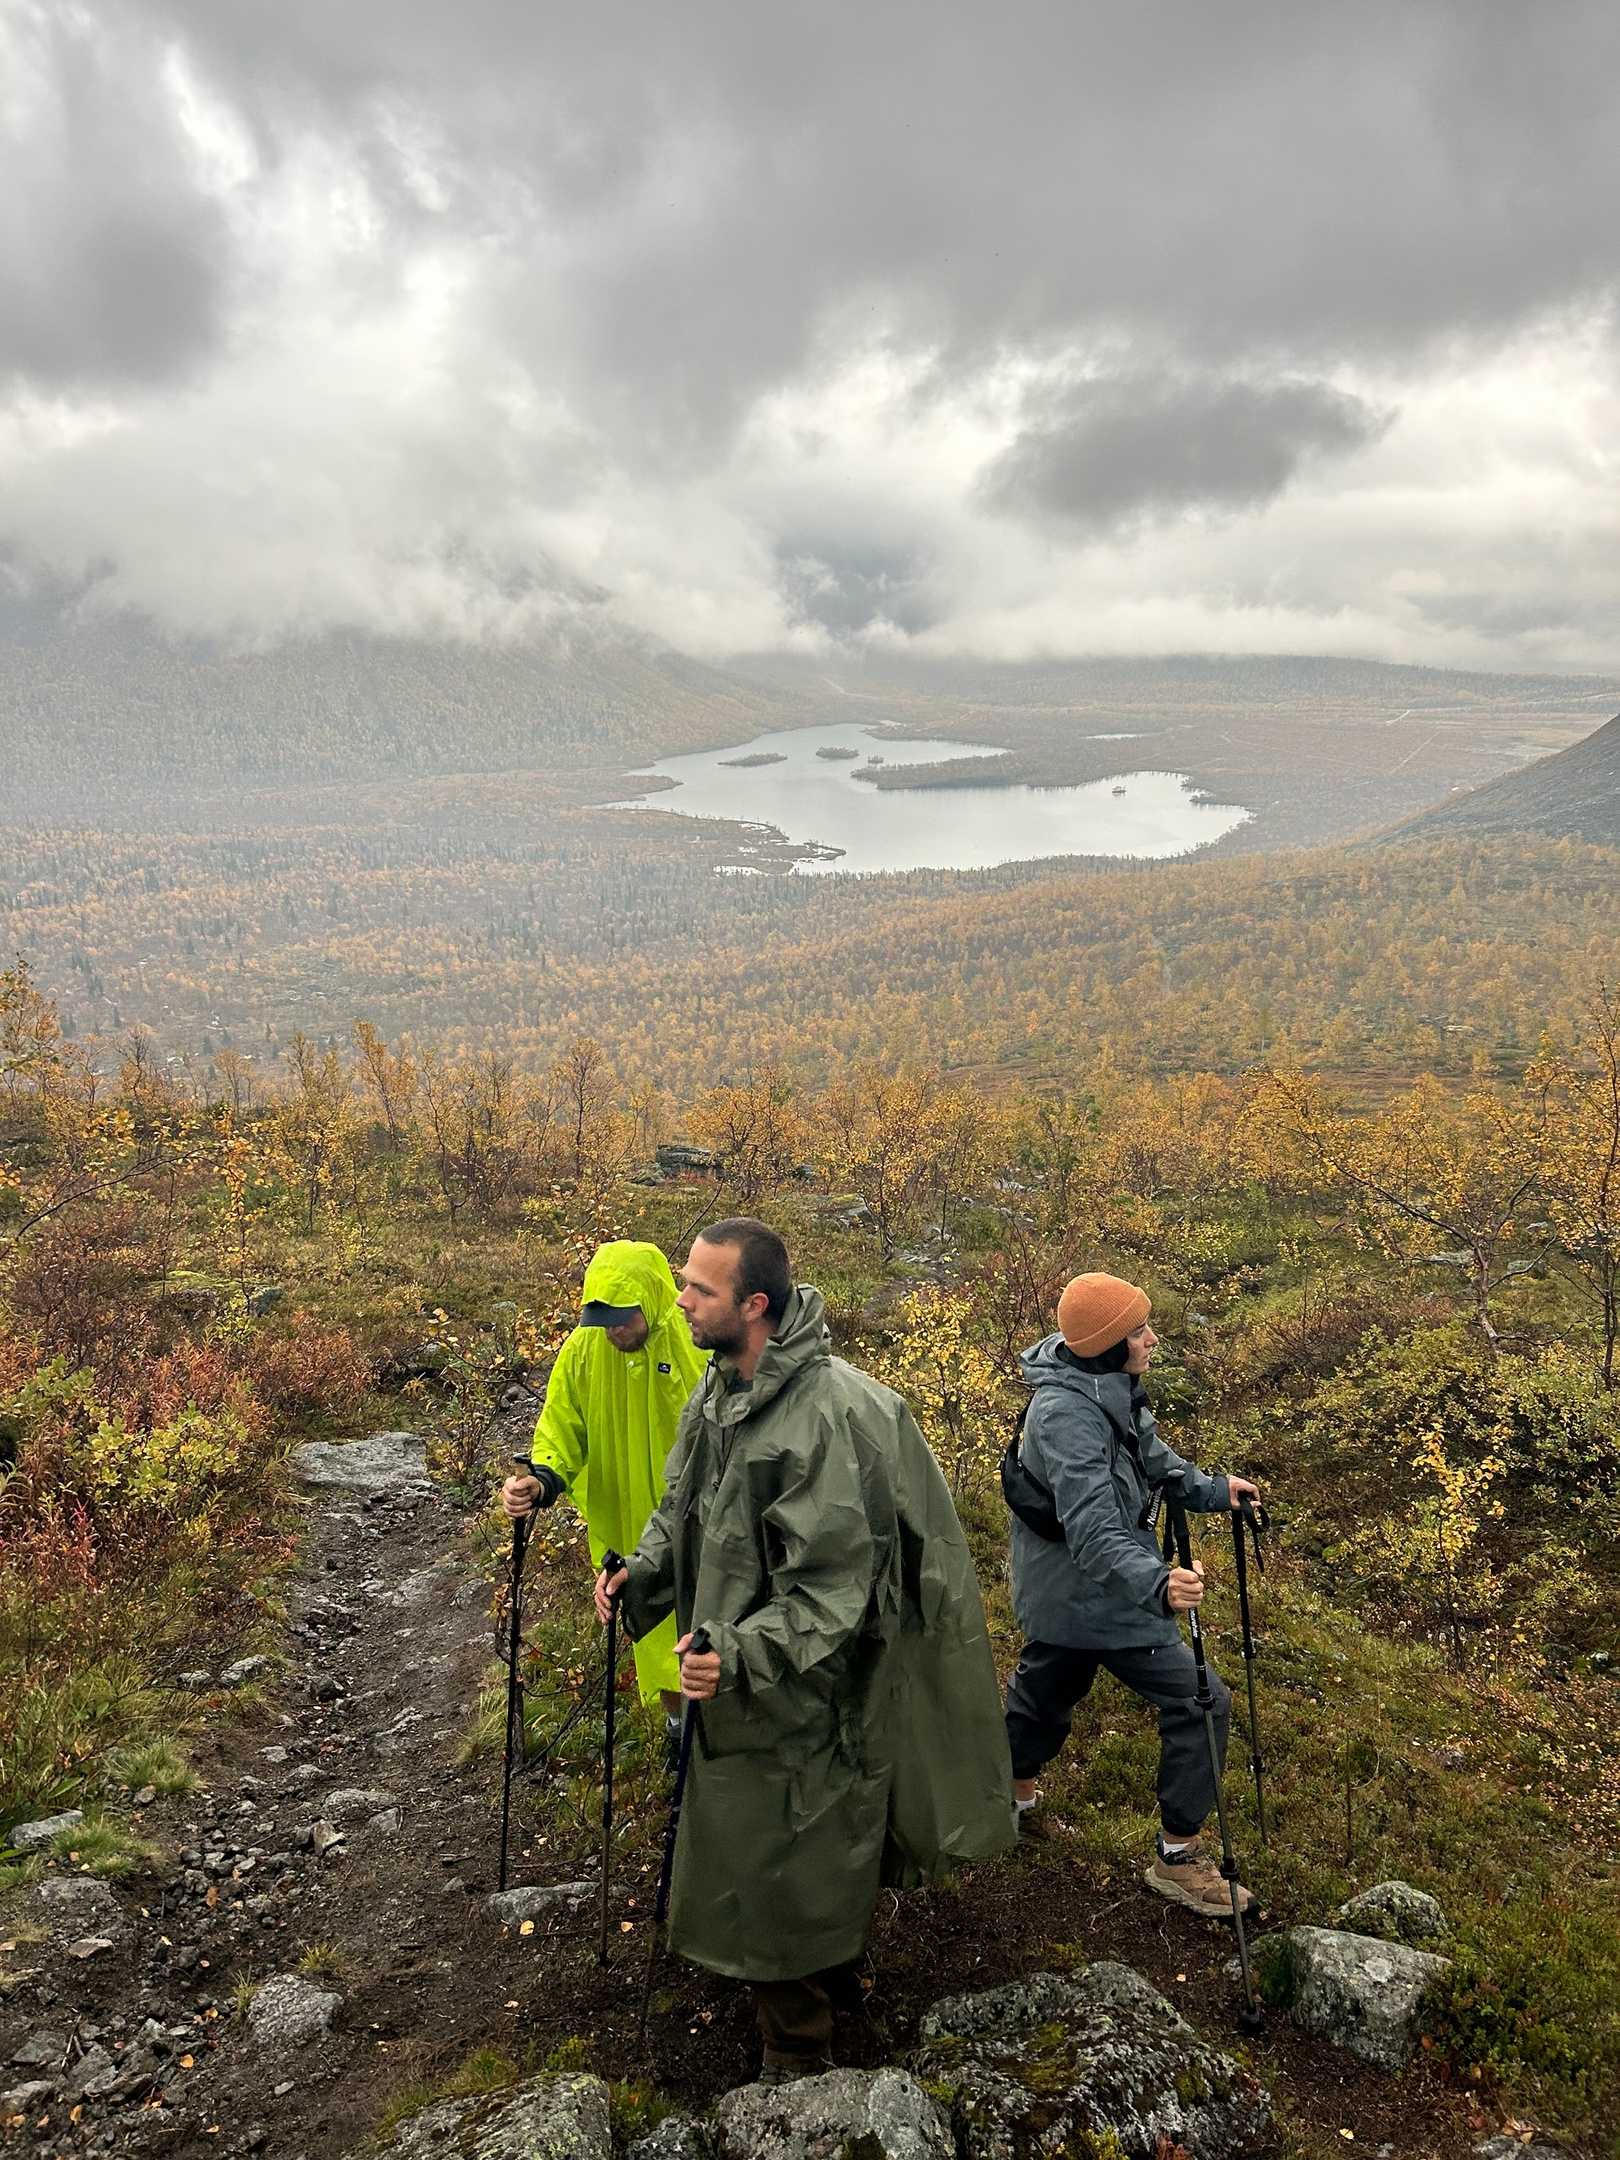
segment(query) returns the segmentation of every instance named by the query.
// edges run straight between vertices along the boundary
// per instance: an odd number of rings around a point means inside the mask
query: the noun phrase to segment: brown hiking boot
[[[1155,1892],[1209,1919],[1230,1921],[1233,1903],[1227,1879],[1221,1874],[1218,1861],[1199,1838],[1173,1857],[1166,1857],[1161,1845],[1145,1875],[1146,1884]],[[1237,1888],[1240,1910],[1246,1920],[1259,1909],[1253,1894],[1240,1884]]]
[[[1032,1806],[1018,1809],[1017,1825],[1020,1841],[1045,1842],[1054,1840],[1065,1834],[1068,1826],[1055,1816],[1042,1803],[1038,1802]]]

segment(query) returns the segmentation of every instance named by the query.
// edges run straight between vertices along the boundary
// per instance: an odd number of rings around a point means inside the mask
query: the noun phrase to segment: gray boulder
[[[1305,2030],[1383,2069],[1399,2071],[1410,2057],[1423,2030],[1425,2004],[1432,1988],[1451,1968],[1446,1959],[1402,1945],[1360,1935],[1311,1927],[1295,1927],[1281,1936],[1264,1939],[1259,1948],[1263,1959],[1285,1961],[1288,2002],[1294,2021]]]
[[[1445,1914],[1437,1899],[1402,1881],[1392,1879],[1375,1885],[1348,1901],[1334,1914],[1335,1926],[1363,1935],[1375,1936],[1417,1946],[1444,1936],[1448,1929]]]
[[[900,2069],[871,2070],[837,2069],[775,2088],[756,2084],[728,2091],[714,2106],[714,2143],[721,2160],[851,2160],[953,2160],[951,2138],[937,2108],[916,2079]]]
[[[36,1885],[32,1900],[40,1908],[54,1938],[60,1941],[83,1937],[92,1927],[99,1937],[110,1941],[120,1939],[124,1931],[123,1915],[115,1897],[105,1882],[91,1876],[50,1876]]]
[[[0,1834],[0,1841],[19,1851],[27,1852],[46,1848],[62,1833],[78,1826],[84,1819],[82,1810],[69,1810],[55,1815],[19,1824],[7,1833]]]
[[[242,1685],[268,1670],[274,1662],[270,1656],[263,1654],[253,1654],[226,1666],[219,1674],[219,1685],[232,1688]]]
[[[399,1489],[430,1489],[423,1441],[407,1432],[381,1432],[347,1443],[307,1442],[295,1450],[292,1459],[299,1474],[306,1484],[367,1492],[381,1492]]]
[[[608,2088],[601,2079],[580,2073],[540,2076],[503,2093],[435,2103],[407,2119],[376,2160],[442,2160],[451,2153],[459,2160],[613,2160]]]
[[[645,2136],[628,2144],[626,2160],[714,2160],[712,2139],[706,2126],[689,2116],[674,2114],[664,2118]]]
[[[1533,2138],[1527,2140],[1506,2132],[1495,2134],[1476,2143],[1472,2148],[1472,2160],[1569,2160],[1564,2150],[1545,2141]]]
[[[112,2055],[98,2044],[93,2044],[84,2053],[62,2081],[62,2090],[71,2097],[78,2097],[105,2078],[110,2082],[116,2075],[117,2066]]]
[[[324,1803],[324,1817],[335,1825],[400,1805],[397,1796],[391,1792],[379,1789],[341,1788],[329,1794]]]
[[[345,1999],[341,1994],[321,1990],[299,1975],[279,1975],[268,1979],[254,1991],[248,2011],[249,2030],[258,2046],[280,2048],[303,2045],[326,2034]]]
[[[588,1882],[580,1881],[561,1885],[523,1886],[492,1894],[485,1900],[485,1909],[489,1916],[505,1925],[517,1925],[557,1909],[576,1909],[597,1895],[596,1887]]]
[[[1069,1975],[1042,1974],[976,1995],[952,1998],[935,2005],[921,2023],[923,2044],[911,2064],[930,2091],[946,2093],[960,2160],[1010,2160],[1033,2151],[1094,2151],[1111,2141],[1133,2160],[1155,2160],[1164,2143],[1185,2145],[1202,2160],[1214,2160],[1260,2134],[1270,2119],[1270,2095],[1240,2063],[1202,2041],[1168,2001],[1130,1968],[1102,1960]]]

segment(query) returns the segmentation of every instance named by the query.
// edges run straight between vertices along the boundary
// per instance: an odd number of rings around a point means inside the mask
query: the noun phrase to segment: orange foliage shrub
[[[287,1334],[257,1334],[248,1347],[240,1369],[259,1400],[284,1416],[344,1418],[353,1414],[371,1381],[371,1368],[346,1329],[327,1329],[312,1314],[295,1312]]]

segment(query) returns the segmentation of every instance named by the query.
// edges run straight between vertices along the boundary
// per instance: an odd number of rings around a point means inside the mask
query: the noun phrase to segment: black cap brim
[[[583,1305],[579,1324],[584,1327],[617,1328],[628,1324],[641,1314],[640,1305],[616,1306],[597,1301],[589,1301]]]

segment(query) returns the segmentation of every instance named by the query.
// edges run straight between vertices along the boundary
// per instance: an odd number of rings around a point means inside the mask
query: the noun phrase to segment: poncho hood
[[[631,1240],[615,1240],[598,1247],[585,1272],[582,1301],[621,1307],[640,1306],[651,1329],[661,1326],[675,1312],[677,1292],[669,1261],[659,1246]]]

